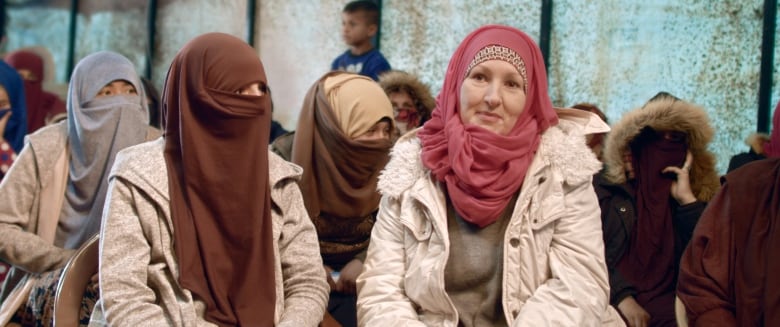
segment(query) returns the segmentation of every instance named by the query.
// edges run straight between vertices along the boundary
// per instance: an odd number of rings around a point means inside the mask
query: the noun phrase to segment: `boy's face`
[[[377,25],[369,23],[366,13],[359,11],[350,13],[346,12],[342,12],[342,37],[347,45],[354,46],[361,45],[367,42],[370,42],[370,38],[374,36],[377,31]]]

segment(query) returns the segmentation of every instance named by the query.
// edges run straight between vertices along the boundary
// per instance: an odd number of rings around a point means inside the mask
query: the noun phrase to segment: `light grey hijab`
[[[133,65],[128,59],[117,53],[102,51],[90,55],[81,60],[75,68],[70,82],[67,101],[67,117],[68,145],[70,150],[68,182],[56,236],[55,244],[68,249],[77,248],[93,235],[99,232],[102,213],[108,185],[108,175],[112,166],[116,153],[125,148],[145,141],[147,132],[148,110],[143,87]],[[116,80],[125,80],[135,87],[138,95],[119,95],[96,98],[98,91],[104,86]]]

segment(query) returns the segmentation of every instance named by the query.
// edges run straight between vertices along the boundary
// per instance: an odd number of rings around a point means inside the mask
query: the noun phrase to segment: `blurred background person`
[[[431,94],[428,86],[424,84],[415,76],[406,72],[395,70],[391,70],[384,73],[379,76],[379,83],[389,98],[393,106],[395,124],[397,128],[399,136],[422,125],[428,120],[436,104],[435,100]]]

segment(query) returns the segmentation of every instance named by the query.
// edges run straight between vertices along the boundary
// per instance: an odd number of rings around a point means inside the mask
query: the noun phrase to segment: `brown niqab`
[[[197,37],[185,45],[174,58],[168,73],[162,99],[165,116],[165,159],[169,171],[171,214],[174,225],[174,245],[180,269],[179,283],[207,305],[206,320],[224,326],[272,326],[274,322],[275,302],[275,277],[267,148],[271,116],[269,96],[240,95],[235,92],[255,82],[266,85],[266,78],[262,64],[254,50],[240,39],[222,33],[210,33]]]

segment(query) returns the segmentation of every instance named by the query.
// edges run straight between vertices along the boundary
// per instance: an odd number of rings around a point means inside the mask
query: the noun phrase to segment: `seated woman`
[[[45,76],[45,72],[44,57],[34,51],[49,52],[44,48],[38,47],[10,51],[4,58],[7,63],[18,71],[24,82],[24,90],[26,99],[27,111],[27,133],[32,133],[46,125],[65,119],[66,115],[66,104],[55,94],[44,90],[44,81],[51,76]],[[47,57],[51,60],[51,54]]]
[[[725,176],[723,186],[710,202],[702,214],[691,239],[690,246],[686,248],[681,260],[677,295],[685,306],[690,326],[780,326],[780,274],[780,261],[774,255],[780,247],[780,158],[771,158],[746,164]]]
[[[227,34],[210,33],[196,37],[185,45],[174,58],[166,78],[162,100],[165,110],[165,133],[163,138],[127,149],[120,154],[109,178],[110,184],[100,241],[100,281],[103,315],[110,325],[121,326],[316,326],[323,318],[328,288],[318,251],[316,232],[306,213],[297,183],[302,170],[267,151],[271,113],[264,68],[255,51],[243,41]]]
[[[108,183],[106,177],[119,150],[160,136],[158,131],[147,127],[148,114],[142,86],[132,63],[121,55],[111,52],[99,52],[87,56],[78,63],[72,75],[67,102],[67,120],[41,129],[28,137],[24,147],[0,186],[0,258],[13,266],[0,294],[3,311],[23,305],[15,320],[23,324],[36,323],[51,324],[51,305],[60,270],[78,247],[100,230],[101,219]],[[36,285],[28,301],[23,299],[32,285]]]
[[[719,188],[714,155],[706,149],[714,134],[706,112],[701,108],[662,91],[641,108],[628,112],[616,123],[607,138],[604,150],[605,171],[595,186],[600,201],[606,258],[610,280],[610,303],[617,308],[630,326],[676,326],[674,306],[674,294],[680,257],[707,202]]]
[[[415,326],[597,326],[623,323],[608,305],[608,284],[598,212],[598,203],[590,180],[601,165],[584,141],[586,133],[607,131],[608,127],[594,114],[576,110],[554,110],[548,95],[545,68],[540,50],[530,37],[513,27],[489,25],[480,28],[468,35],[452,56],[431,120],[420,129],[406,134],[394,146],[392,158],[380,178],[379,189],[383,196],[363,271],[359,278],[358,318],[361,325]]]
[[[331,286],[331,291],[328,312],[344,326],[356,326],[356,299],[355,280],[362,270],[365,254],[379,201],[376,185],[379,173],[386,163],[392,142],[391,135],[394,128],[390,101],[378,84],[369,78],[355,74],[340,72],[332,72],[325,75],[314,84],[306,96],[295,133],[280,137],[274,145],[285,157],[305,168],[300,183],[306,208],[317,229],[321,253]]]

